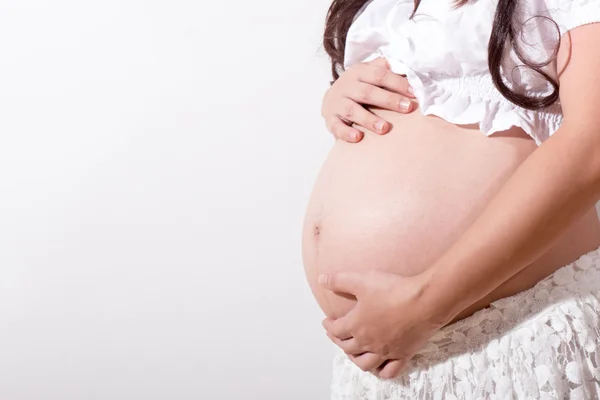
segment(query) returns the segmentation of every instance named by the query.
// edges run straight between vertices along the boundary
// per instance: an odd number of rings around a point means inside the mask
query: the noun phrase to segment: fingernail
[[[414,90],[410,85],[407,89],[408,92],[412,95],[414,95]]]
[[[351,131],[350,137],[351,135],[351,139],[355,141],[359,139],[359,133],[355,131],[353,131],[352,133]]]
[[[375,127],[378,132],[383,132],[384,127],[385,125],[385,121],[381,120],[380,120],[376,122]]]
[[[326,285],[327,283],[327,275],[321,274],[318,278],[318,284],[322,285]]]
[[[410,100],[406,99],[402,99],[400,102],[400,107],[402,111],[408,111],[410,108],[411,104]]]

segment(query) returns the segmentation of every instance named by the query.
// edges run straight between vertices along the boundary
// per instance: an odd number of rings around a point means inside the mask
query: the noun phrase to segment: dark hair
[[[542,69],[555,59],[560,43],[560,34],[558,38],[558,45],[551,59],[540,63],[525,60],[517,42],[516,26],[513,18],[517,5],[517,0],[499,0],[495,14],[493,26],[488,47],[488,66],[495,86],[504,97],[513,103],[526,109],[539,110],[551,105],[558,100],[558,82]],[[323,40],[324,49],[331,58],[333,82],[339,78],[339,74],[343,69],[346,36],[356,14],[369,0],[333,0],[327,14],[325,29]],[[553,88],[553,92],[546,96],[540,97],[529,96],[511,90],[502,79],[501,68],[506,43],[511,43],[518,58],[525,65],[544,77]],[[413,18],[422,0],[414,0],[415,4],[413,12],[409,18]],[[456,0],[455,6],[459,7],[465,4],[469,0]]]

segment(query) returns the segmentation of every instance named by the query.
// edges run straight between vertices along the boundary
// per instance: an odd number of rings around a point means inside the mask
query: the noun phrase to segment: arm
[[[382,377],[398,376],[406,364],[437,330],[449,322],[461,311],[481,299],[543,254],[573,222],[582,217],[600,198],[600,78],[597,73],[600,68],[600,49],[595,42],[600,35],[600,24],[591,24],[574,29],[564,38],[559,53],[558,65],[566,65],[560,77],[560,96],[564,116],[562,126],[523,162],[472,225],[432,267],[420,275],[405,277],[374,271],[364,274],[349,271],[319,277],[319,283],[333,291],[354,294],[358,303],[348,314],[336,320],[326,319],[323,324],[330,338],[348,354],[361,369],[376,372]]]
[[[559,65],[567,64],[560,76],[560,98],[563,108],[564,119],[561,128],[525,160],[474,223],[446,253],[427,271],[430,300],[437,308],[435,318],[452,319],[463,309],[481,299],[543,254],[567,228],[592,207],[600,197],[600,79],[597,72],[600,68],[600,51],[595,40],[600,34],[600,23],[578,27],[565,36],[559,54]]]

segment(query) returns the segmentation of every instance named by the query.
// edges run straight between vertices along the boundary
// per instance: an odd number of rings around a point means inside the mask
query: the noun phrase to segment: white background
[[[301,261],[300,238],[303,215],[313,182],[332,142],[320,117],[321,98],[330,78],[327,60],[319,44],[328,1],[103,0],[3,0],[0,4],[0,400],[130,400],[143,399],[314,400],[327,399],[332,349],[320,325],[322,315],[307,286]]]

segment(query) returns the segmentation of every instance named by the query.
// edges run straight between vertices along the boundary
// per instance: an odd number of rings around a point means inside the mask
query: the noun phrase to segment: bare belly
[[[517,168],[536,148],[535,143],[519,128],[487,137],[472,127],[458,127],[439,118],[422,116],[418,110],[408,115],[377,109],[377,114],[392,122],[394,129],[382,137],[366,130],[365,138],[358,145],[336,141],[316,181],[307,210],[303,230],[303,257],[307,278],[316,300],[326,315],[335,318],[345,314],[354,304],[356,299],[324,290],[316,283],[318,274],[343,270],[380,270],[408,276],[420,273],[433,264],[471,224]],[[562,266],[600,245],[600,226],[596,210],[593,208],[567,230],[549,251],[482,300],[462,312],[455,320],[466,317],[497,299],[515,294],[530,287]]]

